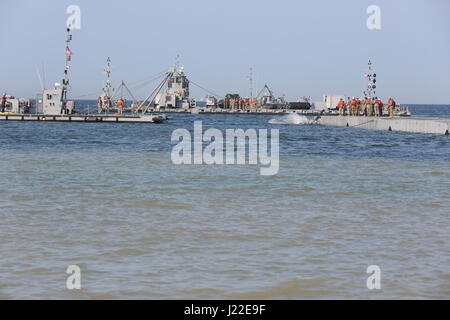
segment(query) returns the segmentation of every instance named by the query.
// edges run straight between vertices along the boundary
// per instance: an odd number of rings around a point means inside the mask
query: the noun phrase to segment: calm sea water
[[[268,125],[273,116],[199,115],[173,115],[167,124],[81,124],[0,122],[0,298],[63,299],[164,299],[168,298],[245,299],[319,299],[450,298],[450,139],[444,136],[371,131],[310,125]],[[258,166],[175,166],[170,159],[172,131],[180,127],[192,130],[194,120],[203,120],[204,128],[280,128],[280,170],[278,176],[260,177]],[[66,290],[66,270],[69,265],[80,265],[82,274],[82,291]],[[450,106],[412,106],[413,113],[422,116],[450,116]],[[369,291],[366,286],[368,265],[378,265],[382,271],[381,290]]]

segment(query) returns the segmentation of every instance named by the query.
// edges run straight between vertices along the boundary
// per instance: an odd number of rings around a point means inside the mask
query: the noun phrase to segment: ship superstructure
[[[189,96],[189,80],[184,72],[184,68],[176,66],[171,70],[169,71],[170,75],[167,81],[167,89],[156,96],[155,102],[156,106],[160,107],[169,108],[177,108],[190,109],[191,103]]]
[[[70,88],[70,84],[69,75],[70,67],[69,63],[73,54],[71,50],[69,45],[73,38],[70,27],[68,27],[66,31],[67,31],[66,47],[65,52],[65,58],[64,77],[61,84],[56,82],[53,89],[47,89],[43,91],[42,104],[39,111],[44,114],[51,115],[72,114],[74,106],[74,102],[67,99],[67,94]]]
[[[257,97],[258,99],[258,106],[262,108],[271,109],[275,109],[286,108],[288,105],[284,97],[280,97],[276,98],[273,92],[268,85],[269,84],[265,84],[265,85],[258,95]]]

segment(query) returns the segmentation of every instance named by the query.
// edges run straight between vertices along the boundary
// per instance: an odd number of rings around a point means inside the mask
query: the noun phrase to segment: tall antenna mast
[[[42,62],[42,78],[44,89],[46,88],[46,82],[45,67],[44,62]]]
[[[376,84],[377,80],[376,79],[377,75],[378,74],[374,73],[372,66],[373,64],[371,60],[369,60],[368,65],[368,74],[367,72],[364,76],[368,79],[368,82],[366,90],[364,91],[364,95],[370,98],[373,98],[376,94]]]
[[[69,45],[72,40],[71,28],[70,24],[67,28],[66,51],[65,49],[65,64],[64,75],[63,84],[62,99],[65,100],[67,99],[67,95],[68,89],[70,85],[69,76],[69,70],[70,68],[69,63],[71,60],[72,52],[70,49]]]
[[[179,72],[180,68],[180,56],[178,53],[175,59],[175,72]]]
[[[248,77],[248,79],[250,82],[250,99],[253,100],[253,70],[254,69],[250,68],[250,73]]]
[[[41,86],[41,90],[43,91],[45,90],[43,81],[39,72],[38,66],[36,64],[36,72]]]
[[[107,66],[105,70],[104,69],[104,74],[105,74],[107,78],[106,85],[103,89],[104,92],[107,97],[111,97],[111,93],[112,87],[110,78],[111,72],[111,59],[109,56],[107,59]]]

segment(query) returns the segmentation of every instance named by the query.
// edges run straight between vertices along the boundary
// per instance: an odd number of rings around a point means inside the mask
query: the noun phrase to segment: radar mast
[[[371,98],[375,97],[376,93],[377,74],[374,72],[373,68],[373,64],[371,60],[369,60],[368,65],[368,72],[363,76],[368,79],[367,80],[367,86],[365,90],[364,91],[364,95],[367,97]]]

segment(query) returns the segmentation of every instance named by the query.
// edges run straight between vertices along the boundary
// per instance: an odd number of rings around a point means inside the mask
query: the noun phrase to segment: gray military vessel
[[[20,109],[20,104],[11,99],[8,105],[10,106],[9,113],[5,114],[0,114],[0,120],[5,121],[48,121],[71,122],[112,122],[119,123],[123,122],[132,123],[157,123],[165,121],[167,118],[162,115],[152,115],[146,114],[146,109],[135,110],[141,112],[141,114],[124,115],[120,114],[83,114],[75,112],[75,102],[68,99],[68,93],[70,86],[69,72],[70,70],[70,62],[72,58],[72,52],[70,48],[70,43],[73,38],[70,27],[66,29],[67,33],[65,55],[64,77],[61,83],[55,83],[53,89],[44,89],[42,95],[38,96],[37,101],[36,113],[25,115],[24,109]],[[107,84],[107,89],[104,90],[105,98],[109,96],[108,88],[111,88]]]

